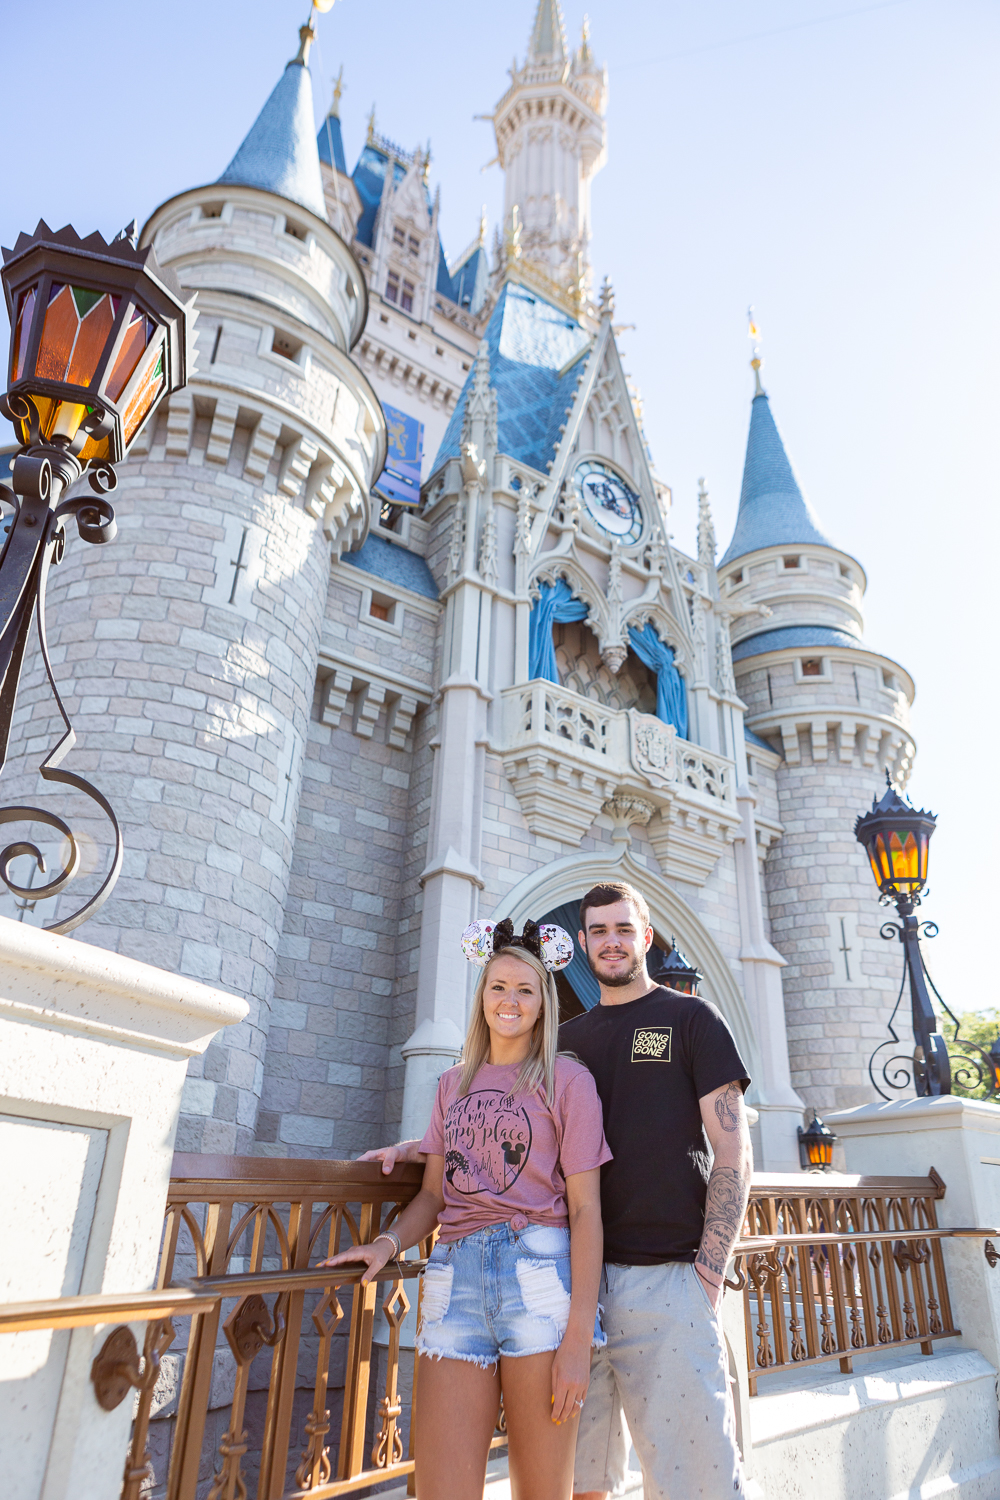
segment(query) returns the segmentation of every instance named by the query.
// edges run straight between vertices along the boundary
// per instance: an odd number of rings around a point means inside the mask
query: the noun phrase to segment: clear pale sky
[[[614,283],[626,365],[640,389],[657,472],[673,488],[676,543],[693,548],[698,475],[710,488],[721,552],[732,535],[752,391],[745,311],[752,302],[763,334],[764,384],[798,476],[832,538],[868,571],[866,642],[902,663],[916,677],[914,801],[939,813],[925,913],[943,928],[928,954],[939,986],[955,1010],[1000,1004],[994,965],[987,966],[986,892],[998,882],[995,596],[1000,592],[1000,529],[997,524],[998,162],[1000,11],[986,0],[905,0],[864,6],[835,0],[704,0],[683,6],[639,0],[589,0],[593,51],[610,69],[609,161],[594,183],[592,258],[598,283],[606,272]],[[8,245],[39,218],[109,234],[181,189],[213,180],[222,172],[295,48],[307,5],[286,0],[172,0],[169,6],[101,0],[84,25],[79,6],[51,0],[45,7],[15,6],[4,14],[6,147],[0,237]],[[319,21],[312,67],[318,114],[325,112],[333,74],[344,63],[343,127],[349,165],[356,161],[373,101],[379,129],[407,149],[432,140],[432,186],[441,185],[444,249],[453,257],[473,238],[484,201],[493,226],[503,203],[490,126],[472,117],[490,111],[505,89],[511,57],[523,58],[535,0],[496,5],[425,0],[342,0]],[[585,0],[564,5],[570,43],[578,43]]]

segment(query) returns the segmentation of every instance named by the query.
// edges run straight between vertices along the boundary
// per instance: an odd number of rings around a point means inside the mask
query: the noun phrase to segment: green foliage
[[[956,1027],[945,1014],[942,1018],[942,1033],[948,1045],[952,1063],[953,1092],[969,1098],[984,1099],[991,1097],[993,1081],[988,1072],[989,1065],[975,1050],[975,1045],[987,1052],[1000,1034],[1000,1011],[994,1008],[975,1012],[964,1012],[959,1015],[958,1043],[955,1047]],[[977,1084],[975,1069],[971,1067],[967,1078],[961,1076],[962,1042],[975,1044],[968,1052],[981,1065],[988,1078],[983,1082]]]

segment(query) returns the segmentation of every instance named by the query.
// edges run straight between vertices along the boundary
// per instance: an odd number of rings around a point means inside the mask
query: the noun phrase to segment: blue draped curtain
[[[632,648],[645,666],[657,674],[657,701],[656,714],[663,722],[674,725],[682,738],[688,738],[688,713],[686,692],[683,680],[674,663],[674,650],[663,643],[653,625],[648,622],[641,630],[629,626],[629,637]]]
[[[559,680],[551,629],[555,623],[578,622],[586,618],[590,609],[587,604],[573,597],[570,587],[564,579],[559,578],[552,584],[540,584],[540,599],[532,607],[529,618],[529,675],[530,679],[541,678],[558,684]]]

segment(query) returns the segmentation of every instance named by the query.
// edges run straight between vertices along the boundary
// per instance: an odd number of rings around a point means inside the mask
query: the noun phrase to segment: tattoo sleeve
[[[717,1162],[713,1167],[708,1185],[703,1233],[696,1263],[719,1276],[724,1276],[733,1245],[739,1237],[746,1211],[750,1182],[750,1171],[741,1167],[723,1166]]]

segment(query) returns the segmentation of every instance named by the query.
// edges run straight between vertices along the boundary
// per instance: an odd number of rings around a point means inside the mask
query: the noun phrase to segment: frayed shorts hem
[[[474,1364],[481,1368],[495,1368],[501,1358],[514,1359],[545,1353],[556,1353],[560,1345],[561,1339],[557,1343],[530,1349],[521,1349],[514,1351],[499,1351],[494,1355],[487,1356],[428,1346],[419,1336],[415,1342],[415,1353],[437,1360],[445,1358],[458,1360]],[[607,1335],[600,1341],[592,1341],[591,1350],[603,1349],[607,1343]]]

